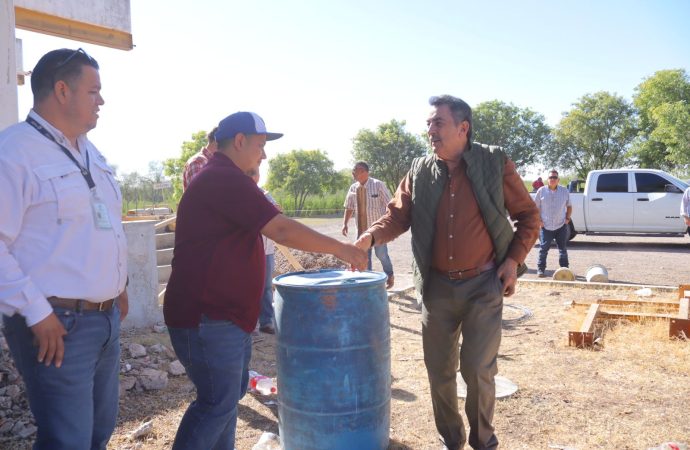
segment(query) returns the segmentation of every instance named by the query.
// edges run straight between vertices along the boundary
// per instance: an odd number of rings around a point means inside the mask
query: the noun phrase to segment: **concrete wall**
[[[18,122],[18,106],[16,52],[16,44],[14,23],[15,21],[14,10],[12,1],[1,0],[0,3],[0,130]]]
[[[158,303],[158,273],[154,226],[157,221],[132,221],[123,223],[128,246],[128,266],[129,284],[128,288],[129,302],[129,315],[123,323],[123,328],[137,328],[148,327],[163,321],[162,310]]]
[[[103,0],[99,1],[89,0],[14,0],[14,6],[20,7],[71,20],[80,23],[87,23],[131,33],[131,27],[130,0]]]

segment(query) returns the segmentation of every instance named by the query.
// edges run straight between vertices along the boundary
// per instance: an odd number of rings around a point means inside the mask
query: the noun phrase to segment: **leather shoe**
[[[268,324],[260,327],[259,330],[260,331],[267,334],[275,334],[275,329],[272,324]]]
[[[386,285],[386,289],[389,289],[393,287],[394,283],[394,275],[389,275],[387,279]]]

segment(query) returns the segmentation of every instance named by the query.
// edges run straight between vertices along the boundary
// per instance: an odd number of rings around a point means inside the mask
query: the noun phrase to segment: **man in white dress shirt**
[[[127,250],[121,219],[121,192],[105,159],[85,135],[97,125],[99,106],[104,105],[97,62],[82,50],[61,49],[49,52],[40,59],[32,73],[31,84],[35,104],[25,121],[0,131],[0,311],[3,315],[4,332],[15,363],[24,380],[29,403],[38,428],[34,449],[105,449],[115,426],[118,408],[119,336],[120,322],[127,314]]]

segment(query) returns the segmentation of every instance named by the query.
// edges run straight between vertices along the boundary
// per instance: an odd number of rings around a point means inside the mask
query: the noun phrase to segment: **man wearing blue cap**
[[[237,404],[246,392],[248,381],[248,367],[251,355],[251,333],[258,319],[265,272],[265,259],[261,235],[287,246],[306,251],[330,253],[362,271],[367,265],[367,252],[321,234],[281,214],[246,173],[258,169],[265,156],[264,147],[267,141],[280,138],[283,134],[267,132],[263,120],[252,112],[237,112],[221,120],[216,131],[218,150],[184,193],[178,209],[175,244],[171,275],[165,294],[164,314],[174,350],[197,389],[197,397],[184,413],[172,449],[234,449]]]

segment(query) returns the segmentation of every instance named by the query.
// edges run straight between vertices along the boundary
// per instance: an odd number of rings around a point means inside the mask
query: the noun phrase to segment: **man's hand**
[[[505,297],[509,297],[513,295],[515,291],[515,287],[517,280],[517,262],[510,258],[506,258],[502,264],[498,267],[497,272],[498,276],[502,283],[503,289],[503,294]]]
[[[354,244],[357,247],[365,251],[368,251],[372,246],[373,241],[373,237],[371,233],[367,232],[365,232],[360,236]]]
[[[690,228],[690,217],[686,216],[684,216],[684,220],[687,227],[688,225]]]
[[[125,290],[118,296],[117,300],[120,311],[120,322],[124,321],[128,313],[129,306],[128,305],[128,293],[126,287]]]
[[[348,234],[348,225],[346,224],[344,224],[342,228],[342,232],[343,236],[347,236]]]
[[[64,343],[63,338],[67,333],[62,324],[55,314],[53,312],[41,321],[30,327],[34,335],[34,345],[39,346],[37,358],[39,363],[45,363],[46,366],[50,366],[54,362],[56,368],[61,367],[64,355]]]
[[[351,265],[353,269],[359,270],[361,271],[366,270],[368,262],[368,257],[366,252],[359,248],[354,245],[350,244],[343,243],[341,248],[335,256],[343,260]]]

